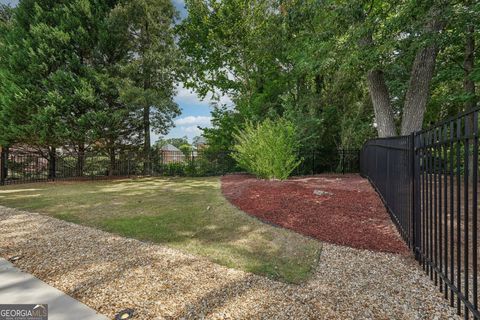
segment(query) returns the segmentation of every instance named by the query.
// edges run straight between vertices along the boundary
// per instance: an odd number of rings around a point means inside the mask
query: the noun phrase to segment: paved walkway
[[[66,319],[73,320],[99,320],[108,319],[104,316],[99,314],[90,308],[60,291],[29,274],[21,271],[15,267],[8,261],[0,258],[0,302],[3,304],[48,304],[49,320],[62,320]]]

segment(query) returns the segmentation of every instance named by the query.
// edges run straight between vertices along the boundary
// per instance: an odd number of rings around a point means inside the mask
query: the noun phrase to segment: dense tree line
[[[407,134],[444,117],[476,106],[478,95],[475,91],[480,75],[478,60],[480,5],[477,1],[415,0],[384,1],[294,0],[220,1],[210,0],[187,0],[188,15],[179,28],[180,44],[189,66],[185,81],[203,95],[213,91],[230,94],[235,103],[235,108],[218,106],[213,113],[213,128],[204,130],[211,143],[221,149],[231,148],[234,132],[246,122],[281,116],[295,123],[303,151],[332,151],[336,148],[359,148],[368,137]]]
[[[109,154],[113,163],[119,148],[136,148],[143,143],[143,151],[147,156],[150,151],[150,130],[165,134],[173,124],[172,119],[179,114],[179,107],[173,102],[176,70],[178,65],[173,25],[178,14],[169,0],[131,0],[127,1],[105,0],[22,0],[15,9],[2,6],[0,18],[0,145],[7,146],[13,144],[27,144],[31,146],[48,147],[52,154],[59,146],[74,149],[81,155],[87,149],[98,148]],[[79,156],[79,166],[83,159]]]
[[[0,15],[0,144],[25,143],[56,148],[66,145],[74,147],[80,151],[93,146],[104,149],[113,159],[120,149],[137,148],[147,155],[150,151],[150,131],[166,134],[180,108],[173,102],[175,83],[180,81],[203,97],[228,94],[234,102],[233,107],[215,103],[212,113],[213,127],[203,130],[212,151],[232,150],[236,133],[247,123],[282,117],[294,125],[301,150],[304,154],[334,154],[336,148],[359,148],[367,138],[410,133],[442,118],[477,106],[478,96],[476,89],[480,76],[478,57],[480,6],[479,1],[419,0],[379,1],[347,0],[186,0],[187,16],[180,22],[171,1],[165,0],[22,0],[16,8],[1,7]]]

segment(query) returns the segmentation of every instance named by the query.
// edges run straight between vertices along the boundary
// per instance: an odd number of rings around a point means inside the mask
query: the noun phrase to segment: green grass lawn
[[[115,180],[44,183],[0,187],[0,205],[43,213],[61,219],[90,226],[129,237],[163,244],[206,257],[218,263],[229,267],[241,269],[288,282],[297,283],[307,279],[316,264],[321,247],[320,243],[290,231],[265,224],[235,208],[221,194],[219,177],[210,178],[146,178]]]

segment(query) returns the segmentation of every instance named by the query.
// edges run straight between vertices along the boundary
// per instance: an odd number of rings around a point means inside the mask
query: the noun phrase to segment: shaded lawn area
[[[226,266],[268,276],[272,278],[294,283],[307,279],[316,265],[321,247],[320,243],[291,231],[271,226],[249,216],[235,208],[221,195],[219,177],[209,178],[145,178],[99,181],[71,181],[8,186],[0,188],[0,205],[46,214],[61,219],[98,228],[125,236],[163,244],[206,257],[213,261]]]

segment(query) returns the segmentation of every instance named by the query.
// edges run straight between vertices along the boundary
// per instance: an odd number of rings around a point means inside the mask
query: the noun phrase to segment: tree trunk
[[[48,179],[52,179],[54,180],[56,176],[56,148],[54,147],[50,147],[48,153],[48,175]]]
[[[403,111],[401,130],[401,135],[407,135],[415,131],[421,130],[425,112],[429,96],[429,91],[430,83],[434,73],[435,63],[438,49],[436,45],[430,45],[421,49],[417,53],[413,64],[409,83],[406,95]]]
[[[389,90],[385,82],[383,71],[377,68],[367,72],[367,83],[370,95],[374,110],[375,118],[375,122],[377,126],[377,130],[379,138],[386,137],[396,136],[396,129],[393,112],[390,101]],[[374,46],[373,37],[370,31],[366,36],[361,39],[359,45],[363,48],[367,49]]]
[[[147,101],[147,104],[143,108],[143,116],[144,138],[144,151],[143,149],[144,157],[143,174],[149,174],[150,168],[151,157],[150,126],[150,106]],[[145,55],[147,51],[151,41],[149,34],[149,24],[147,19],[144,26],[144,42],[141,50],[142,54],[143,64],[145,64]],[[143,83],[144,95],[146,92],[146,90],[150,88],[150,76],[148,67],[145,65],[143,65]]]
[[[465,102],[464,109],[466,111],[474,109],[476,106],[476,101],[475,82],[470,78],[474,68],[475,50],[474,28],[475,27],[471,24],[467,26],[466,33],[465,51],[463,67],[464,69],[464,90],[465,94],[469,96],[469,99]],[[468,166],[469,177],[469,181],[473,184],[473,173],[475,164],[473,162],[471,157]],[[470,114],[467,119],[470,132],[473,132],[474,124],[474,115]],[[473,146],[473,141],[470,141],[469,146],[470,151]]]
[[[401,129],[401,135],[407,135],[415,131],[421,130],[429,95],[430,84],[434,73],[438,47],[434,40],[433,42],[420,49],[416,54],[413,64],[403,110]],[[442,7],[438,5],[432,5],[428,13],[429,19],[424,29],[425,34],[435,37],[445,26],[447,22],[442,19]]]
[[[316,75],[315,78],[315,92],[318,96],[319,95],[322,93],[323,83],[324,81],[323,76],[319,75]]]
[[[111,146],[109,148],[109,156],[110,160],[109,169],[109,176],[113,176],[115,172],[115,166],[116,162],[115,153],[115,148],[112,143]]]
[[[464,68],[464,91],[470,98],[466,101],[465,106],[465,111],[473,109],[476,107],[476,96],[475,83],[471,77],[474,68],[475,54],[474,25],[468,25],[466,32],[466,40],[464,62],[463,66]]]
[[[150,166],[150,151],[151,147],[150,136],[150,107],[144,107],[143,111],[143,115],[144,137],[144,174],[148,174]]]
[[[77,167],[77,176],[79,177],[83,177],[85,158],[85,145],[82,143],[80,143],[78,147]]]
[[[8,156],[9,148],[0,146],[0,185],[4,185],[6,180],[8,176]]]
[[[392,109],[391,109],[389,93],[384,79],[383,72],[375,69],[368,72],[367,79],[368,86],[373,106],[374,107],[375,119],[377,125],[378,137],[388,137],[396,135],[396,131]]]

